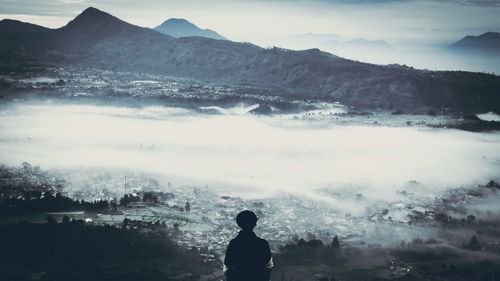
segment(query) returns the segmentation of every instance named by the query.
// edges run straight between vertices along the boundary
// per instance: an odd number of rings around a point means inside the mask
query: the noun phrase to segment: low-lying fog
[[[228,188],[234,193],[249,196],[269,196],[283,191],[323,198],[313,190],[328,188],[343,190],[354,187],[369,198],[389,200],[411,180],[422,183],[415,192],[431,197],[444,189],[484,183],[500,177],[500,133],[472,133],[447,129],[399,127],[339,126],[324,122],[320,125],[306,121],[253,115],[209,115],[178,108],[160,107],[135,108],[51,103],[21,103],[5,105],[0,109],[0,163],[17,167],[25,161],[45,168],[68,168],[91,167],[122,168],[142,171],[155,175],[162,181],[171,181],[179,185],[184,184]]]

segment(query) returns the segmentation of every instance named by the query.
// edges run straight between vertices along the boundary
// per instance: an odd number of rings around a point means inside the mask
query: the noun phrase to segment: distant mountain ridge
[[[450,48],[453,50],[463,51],[482,52],[486,54],[493,54],[500,55],[500,33],[496,32],[487,32],[480,35],[476,36],[469,35],[450,45]]]
[[[321,47],[338,49],[345,48],[364,50],[368,51],[373,50],[391,50],[393,49],[392,45],[381,39],[377,40],[368,40],[363,38],[354,39],[345,41],[335,40],[329,40],[321,44]]]
[[[361,38],[358,39],[350,40],[346,42],[344,42],[342,43],[353,45],[367,45],[372,46],[378,48],[384,48],[391,49],[393,48],[392,45],[391,45],[384,40],[380,39],[376,40],[369,40]]]
[[[500,112],[500,76],[463,72],[435,72],[394,65],[382,66],[351,61],[316,49],[297,51],[278,48],[265,49],[251,44],[199,37],[185,37],[177,38],[146,28],[135,26],[94,8],[88,8],[64,27],[57,29],[50,29],[19,22],[6,20],[0,21],[0,62],[4,64],[11,63],[35,63],[49,65],[67,65],[133,72],[137,71],[162,74],[230,85],[247,85],[265,90],[264,94],[300,99],[318,99],[328,101],[338,101],[347,105],[366,108],[401,109],[410,111],[419,109],[449,107],[461,111],[489,111]]]
[[[212,30],[208,29],[202,29],[190,22],[184,19],[172,18],[167,20],[160,25],[153,29],[162,33],[178,38],[183,37],[198,36],[203,37],[220,40],[228,40],[216,32]]]

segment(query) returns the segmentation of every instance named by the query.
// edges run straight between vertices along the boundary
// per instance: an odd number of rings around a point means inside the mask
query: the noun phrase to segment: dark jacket
[[[252,231],[240,231],[236,238],[231,240],[227,248],[224,261],[225,269],[225,273],[228,281],[265,281],[269,280],[272,267],[272,259],[269,245],[267,241],[258,237]]]

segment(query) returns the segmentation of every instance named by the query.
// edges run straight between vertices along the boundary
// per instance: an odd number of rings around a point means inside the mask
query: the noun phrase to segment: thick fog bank
[[[25,161],[47,168],[77,168],[82,166],[132,169],[158,175],[169,181],[173,179],[203,186],[225,186],[237,194],[239,190],[251,190],[260,196],[267,196],[284,191],[324,198],[313,190],[355,190],[367,198],[390,200],[411,180],[421,183],[412,191],[431,197],[436,193],[448,188],[483,183],[500,177],[500,133],[473,133],[443,129],[354,126],[314,125],[306,121],[248,115],[216,115],[202,114],[178,108],[158,107],[135,108],[47,103],[34,104],[20,103],[3,106],[0,110],[0,163],[15,166]]]

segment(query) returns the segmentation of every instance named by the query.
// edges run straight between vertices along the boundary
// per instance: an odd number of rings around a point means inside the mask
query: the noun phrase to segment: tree
[[[70,223],[70,219],[69,216],[65,215],[62,220],[63,224],[69,224]]]
[[[495,188],[500,189],[500,184],[494,181],[495,180],[490,180],[486,186],[487,187],[491,188]]]
[[[473,223],[475,221],[476,217],[473,215],[468,215],[466,219],[468,223]]]
[[[47,224],[51,226],[53,226],[57,224],[57,222],[55,218],[53,216],[49,215],[48,217],[47,215],[46,221],[47,219]]]
[[[340,245],[339,241],[338,236],[335,236],[333,239],[332,244],[331,242],[331,247],[334,249],[340,249]]]
[[[23,173],[23,174],[27,175],[31,175],[33,170],[32,165],[26,162],[23,162],[21,165],[21,169]]]
[[[479,241],[475,235],[473,235],[470,240],[468,244],[466,246],[467,249],[474,250],[474,251],[482,249],[482,247]]]
[[[145,202],[147,202],[158,203],[159,201],[157,196],[152,192],[146,192],[145,194],[144,192],[143,199],[141,199]]]
[[[124,206],[129,205],[127,204],[131,201],[129,201],[129,197],[128,194],[125,194],[120,200],[120,205]]]
[[[51,199],[55,198],[51,191],[45,191],[43,194],[43,198],[46,199]]]

